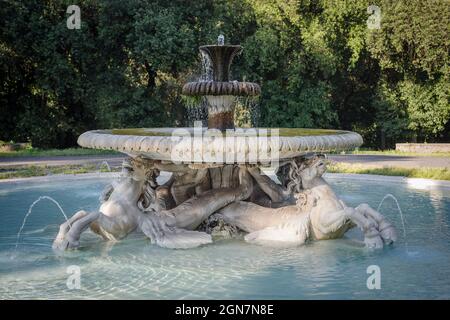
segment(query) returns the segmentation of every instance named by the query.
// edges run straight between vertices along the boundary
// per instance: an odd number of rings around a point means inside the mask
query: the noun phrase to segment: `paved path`
[[[30,157],[0,157],[0,168],[17,167],[21,166],[34,165],[60,166],[67,165],[73,165],[96,164],[100,166],[105,160],[111,167],[121,166],[124,156],[122,155],[96,155],[94,156],[54,156],[36,157],[38,156]]]
[[[377,155],[330,155],[328,158],[333,161],[356,164],[362,164],[366,166],[375,167],[443,167],[450,168],[450,157],[395,156]],[[98,156],[64,156],[42,157],[0,157],[0,168],[4,168],[31,165],[45,165],[52,166],[71,165],[94,164],[100,165],[104,160],[112,167],[120,167],[125,156],[119,155],[100,155]]]

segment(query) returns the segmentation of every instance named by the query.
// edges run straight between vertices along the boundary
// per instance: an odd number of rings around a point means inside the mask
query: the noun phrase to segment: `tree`
[[[32,0],[28,1],[6,0],[0,8],[0,139],[30,141],[36,147],[63,147],[76,145],[77,136],[88,129],[129,127],[176,126],[186,125],[185,107],[181,98],[182,84],[200,77],[198,45],[216,42],[218,34],[224,34],[227,43],[244,45],[243,55],[233,63],[233,79],[259,82],[262,87],[260,125],[278,127],[332,127],[356,131],[362,134],[367,146],[380,147],[391,146],[397,141],[419,140],[434,141],[449,139],[449,28],[450,8],[447,0],[407,1],[380,0],[375,3],[381,10],[381,30],[367,29],[367,8],[372,1],[348,0],[344,1],[324,0],[200,0],[195,1],[177,0],[89,0],[81,1],[81,30],[66,27],[68,0]],[[244,102],[240,107],[238,119],[248,121],[249,113]]]
[[[258,28],[254,34],[248,37],[244,44],[245,74],[251,79],[262,84],[261,109],[262,125],[267,126],[298,127],[330,127],[337,124],[337,118],[331,103],[331,87],[330,79],[335,71],[335,58],[326,42],[325,32],[321,26],[316,15],[316,9],[312,3],[306,2],[273,0],[253,3]]]
[[[377,59],[382,71],[381,87],[385,97],[395,96],[395,99],[388,99],[378,104],[377,113],[388,114],[393,110],[402,114],[403,121],[396,122],[399,126],[396,131],[404,131],[403,138],[410,139],[432,140],[442,135],[450,118],[449,69],[450,27],[448,23],[450,19],[450,9],[447,1],[418,1],[393,1],[385,0],[380,2],[382,13],[381,29],[368,33],[368,48],[373,57]],[[382,117],[377,117],[380,126],[386,130],[392,130],[393,123],[383,121]]]

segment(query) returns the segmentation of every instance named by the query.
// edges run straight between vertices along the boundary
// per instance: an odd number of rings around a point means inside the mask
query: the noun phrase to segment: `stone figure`
[[[263,244],[302,244],[309,240],[322,240],[342,237],[346,231],[355,226],[360,227],[364,234],[364,241],[368,247],[379,248],[396,241],[396,232],[393,226],[378,212],[366,204],[362,204],[355,208],[348,207],[339,199],[322,176],[326,169],[325,157],[319,155],[311,158],[297,157],[283,164],[278,171],[280,185],[266,175],[256,166],[231,166],[220,175],[217,174],[217,168],[191,167],[187,165],[169,165],[156,161],[138,158],[132,158],[124,163],[122,175],[118,182],[112,184],[105,189],[101,199],[102,203],[98,211],[90,212],[80,211],[60,226],[60,230],[52,247],[63,250],[78,247],[81,233],[89,227],[106,240],[116,241],[136,230],[143,232],[153,243],[168,248],[189,248],[213,242],[210,233],[228,236],[232,236],[240,231],[246,232],[245,240],[252,243]],[[172,177],[164,184],[160,185],[156,181],[161,169],[173,171]],[[230,184],[230,179],[236,172],[238,181]],[[255,194],[258,199],[266,197],[265,201],[254,202]]]
[[[170,193],[168,185],[158,186],[156,180],[159,173],[155,161],[144,161],[140,159],[132,159],[124,163],[123,170],[124,176],[115,184],[107,187],[99,210],[93,212],[79,211],[66,222],[61,225],[59,232],[53,244],[53,248],[62,250],[78,247],[80,235],[89,227],[106,240],[116,241],[123,238],[131,232],[137,229],[141,231],[153,242],[161,246],[171,248],[188,248],[193,247],[211,242],[211,236],[205,232],[194,231],[202,222],[219,209],[233,202],[248,198],[252,190],[252,179],[245,167],[241,167],[239,174],[240,187],[236,188],[222,188],[212,189],[190,197],[179,205],[173,206],[173,198]]]
[[[155,244],[169,248],[189,248],[212,242],[212,235],[229,237],[244,232],[246,241],[253,243],[303,244],[308,240],[334,239],[342,236],[349,229],[357,225],[363,230],[366,246],[379,248],[396,240],[396,230],[382,215],[364,203],[353,209],[345,205],[322,177],[327,167],[323,156],[305,157],[306,153],[347,150],[362,145],[362,137],[357,133],[337,130],[288,128],[271,128],[270,140],[266,128],[253,128],[248,133],[235,127],[234,113],[239,97],[258,97],[262,91],[257,83],[233,81],[230,77],[232,60],[244,49],[238,45],[227,45],[221,36],[218,44],[199,47],[212,78],[184,84],[182,94],[207,103],[208,115],[208,128],[184,128],[181,132],[176,128],[157,128],[94,130],[83,133],[77,141],[82,147],[115,150],[131,157],[124,163],[122,178],[107,187],[103,193],[99,210],[93,212],[79,211],[61,226],[52,247],[62,250],[79,247],[81,234],[88,228],[108,241],[118,241],[134,231],[141,231]],[[278,167],[279,184],[261,172],[260,166],[270,163]],[[171,173],[170,179],[160,186],[156,180],[162,170]]]
[[[291,161],[281,171],[285,187],[277,184],[268,177],[262,175],[257,167],[248,170],[261,188],[273,202],[278,204],[284,202],[286,206],[275,208],[265,207],[249,202],[239,201],[222,208],[218,213],[224,221],[248,232],[244,240],[254,243],[281,243],[302,244],[309,240],[322,240],[339,238],[352,227],[357,226],[363,230],[365,243],[368,247],[379,248],[383,247],[383,243],[390,244],[396,240],[396,230],[381,214],[366,204],[362,204],[355,208],[348,207],[336,195],[322,176],[326,169],[326,164],[323,156],[315,156],[310,159],[302,158],[296,158]],[[291,200],[295,198],[295,204],[290,204]]]

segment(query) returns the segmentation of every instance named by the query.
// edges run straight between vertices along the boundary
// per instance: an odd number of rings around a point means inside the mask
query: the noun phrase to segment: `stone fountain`
[[[257,83],[230,81],[230,69],[233,59],[244,49],[238,45],[225,45],[221,35],[217,44],[201,46],[200,50],[212,67],[212,80],[186,83],[181,91],[185,96],[206,97],[208,109],[208,129],[197,125],[191,128],[153,128],[100,130],[88,131],[79,137],[78,142],[82,147],[117,150],[130,156],[123,164],[122,176],[102,193],[100,210],[92,212],[79,211],[61,226],[53,245],[54,249],[78,248],[81,233],[89,227],[106,240],[116,241],[135,231],[140,231],[154,243],[166,248],[189,248],[210,243],[218,236],[232,237],[242,233],[246,241],[258,244],[299,245],[311,240],[340,238],[348,229],[357,226],[363,231],[365,244],[369,247],[379,248],[396,240],[395,228],[378,212],[364,203],[353,209],[341,201],[322,177],[326,169],[324,152],[347,150],[360,146],[363,141],[359,134],[347,131],[315,129],[271,128],[234,128],[234,110],[237,96],[259,96],[261,89]],[[159,185],[157,179],[162,170],[170,173],[169,180]],[[278,181],[264,173],[264,167],[275,169]]]

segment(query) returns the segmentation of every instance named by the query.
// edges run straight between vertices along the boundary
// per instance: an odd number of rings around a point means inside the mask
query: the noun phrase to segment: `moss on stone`
[[[256,130],[263,129],[267,129],[270,136],[274,132],[269,130],[279,129],[279,133],[280,137],[312,136],[336,135],[341,134],[347,133],[347,131],[327,129],[320,129],[298,128],[255,128]],[[115,129],[102,131],[105,133],[109,133],[115,135],[124,135],[147,136],[171,136],[172,134],[172,130],[177,129],[178,128],[170,128],[171,130],[166,130],[162,131],[157,128],[131,128],[127,129]],[[243,128],[243,130],[248,130],[253,128]]]

